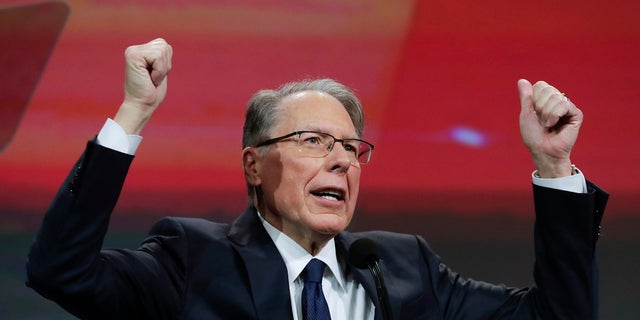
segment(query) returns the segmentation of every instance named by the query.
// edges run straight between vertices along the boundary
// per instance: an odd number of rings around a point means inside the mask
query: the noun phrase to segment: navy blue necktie
[[[304,287],[302,293],[302,308],[303,320],[330,320],[330,315],[327,303],[322,290],[322,278],[325,265],[322,261],[314,258],[306,265],[304,273]]]

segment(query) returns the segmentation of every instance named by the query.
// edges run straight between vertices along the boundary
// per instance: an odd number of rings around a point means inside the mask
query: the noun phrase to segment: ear
[[[260,168],[260,156],[257,149],[252,147],[248,147],[242,150],[242,163],[245,179],[248,185],[255,187],[261,185]]]

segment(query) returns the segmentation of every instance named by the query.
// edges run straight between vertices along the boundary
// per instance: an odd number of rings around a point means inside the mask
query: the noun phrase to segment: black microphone
[[[368,268],[373,276],[376,286],[380,306],[383,319],[388,320],[392,319],[392,313],[390,308],[388,295],[382,274],[379,265],[379,253],[377,245],[372,240],[365,238],[356,240],[352,243],[349,249],[349,262],[360,269]]]

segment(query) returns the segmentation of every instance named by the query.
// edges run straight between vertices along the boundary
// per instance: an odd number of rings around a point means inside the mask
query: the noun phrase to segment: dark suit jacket
[[[80,318],[95,319],[292,319],[286,267],[278,251],[261,224],[254,208],[249,208],[231,225],[190,218],[164,218],[154,225],[148,237],[138,250],[101,250],[103,238],[107,231],[110,214],[116,203],[132,157],[91,143],[62,186],[48,211],[30,252],[27,265],[28,285]],[[380,248],[381,267],[388,289],[392,312],[396,319],[593,319],[597,316],[597,276],[594,255],[599,225],[608,195],[589,183],[589,192],[583,195],[533,186],[536,209],[534,285],[524,290],[464,279],[446,267],[420,236],[377,231],[360,233],[343,232],[336,237],[338,257],[344,262],[348,246],[355,240],[364,237],[374,240]],[[368,270],[357,269],[345,262],[347,270],[362,284],[376,306],[376,319],[381,319],[374,282]]]

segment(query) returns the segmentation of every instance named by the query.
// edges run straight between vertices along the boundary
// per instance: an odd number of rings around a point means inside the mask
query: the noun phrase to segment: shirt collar
[[[324,262],[327,266],[337,281],[341,289],[345,291],[345,283],[346,281],[344,273],[338,261],[336,251],[335,242],[334,238],[330,239],[317,255],[313,256],[301,246],[288,236],[277,229],[264,219],[258,211],[258,215],[265,229],[276,246],[280,253],[287,267],[288,274],[288,278],[290,285],[297,279],[311,259],[315,258]]]

